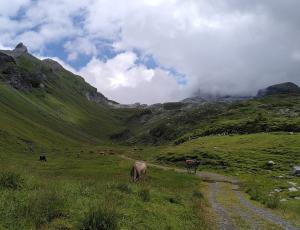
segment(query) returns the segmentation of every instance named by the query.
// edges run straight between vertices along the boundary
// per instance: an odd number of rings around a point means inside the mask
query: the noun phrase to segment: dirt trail
[[[244,197],[239,190],[238,181],[234,179],[230,178],[226,176],[214,173],[201,171],[196,173],[196,176],[200,177],[203,181],[209,183],[210,196],[209,200],[214,211],[217,217],[218,224],[220,230],[252,229],[258,230],[259,229],[271,229],[300,230],[300,229],[293,226],[286,221],[270,212],[269,210],[256,206]],[[226,195],[232,196],[235,201],[234,202],[235,209],[238,209],[237,213],[235,213],[241,221],[250,224],[249,228],[245,228],[239,227],[239,223],[237,223],[232,219],[233,213],[233,209],[230,207],[225,207],[226,205],[219,200],[217,196],[227,193]],[[186,170],[178,168],[160,165],[147,162],[148,165],[154,167],[159,168],[165,170],[171,170],[182,173],[186,173]],[[230,184],[231,188],[225,191],[223,187],[219,184]],[[122,155],[118,155],[121,157],[128,160],[135,161],[135,159]]]
[[[223,207],[218,201],[217,198],[217,194],[219,190],[218,185],[217,183],[210,183],[209,185],[210,193],[211,191],[210,199],[209,199],[213,209],[215,212],[218,219],[218,223],[219,227],[220,230],[232,230],[236,229],[236,228],[233,223],[227,212]]]

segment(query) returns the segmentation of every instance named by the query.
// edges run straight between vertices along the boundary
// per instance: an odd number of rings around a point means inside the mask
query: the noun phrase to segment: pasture
[[[43,149],[47,158],[47,162],[40,162],[38,152],[31,153],[12,150],[8,153],[0,153],[0,229],[130,229],[209,229],[208,218],[206,210],[207,201],[200,196],[201,183],[199,179],[191,175],[177,173],[172,171],[166,171],[149,167],[147,176],[137,183],[132,183],[129,176],[132,163],[119,157],[112,151],[108,154],[100,154],[103,149],[94,147],[83,149]],[[106,228],[95,228],[101,224],[106,223]]]

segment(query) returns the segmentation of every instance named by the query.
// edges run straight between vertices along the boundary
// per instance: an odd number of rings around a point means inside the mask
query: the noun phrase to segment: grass
[[[95,227],[104,224],[111,226],[117,226],[122,229],[150,229],[177,229],[206,229],[199,227],[200,216],[205,214],[205,205],[201,206],[201,212],[195,215],[194,211],[196,202],[200,202],[201,198],[192,196],[200,185],[199,180],[190,175],[184,175],[169,171],[165,171],[154,168],[150,168],[145,179],[137,183],[131,183],[129,175],[131,163],[113,155],[100,156],[95,151],[85,150],[78,159],[75,153],[75,149],[71,149],[72,154],[52,153],[46,151],[48,163],[39,162],[36,154],[12,153],[1,157],[1,169],[24,175],[24,185],[20,189],[12,191],[8,188],[0,190],[0,223],[4,228],[13,229],[55,229],[59,228],[64,229],[107,229]],[[177,197],[181,201],[177,203],[169,202],[170,197]],[[109,210],[106,206],[113,206],[115,210]]]
[[[118,217],[117,213],[115,209],[109,205],[105,204],[100,204],[95,207],[91,207],[89,211],[87,212],[82,220],[82,222],[80,228],[82,230],[114,230],[118,229]]]
[[[14,172],[3,172],[1,173],[0,174],[0,188],[5,189],[12,189],[14,190],[21,189],[23,186],[24,181],[21,175]]]

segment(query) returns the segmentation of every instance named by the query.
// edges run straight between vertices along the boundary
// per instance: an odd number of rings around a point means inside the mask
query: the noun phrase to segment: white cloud
[[[135,64],[137,58],[136,54],[130,52],[122,53],[111,59],[106,62],[104,62],[96,58],[94,58],[82,69],[79,72],[88,82],[95,86],[108,97],[122,103],[133,103],[137,102],[150,103],[156,103],[162,100],[168,101],[178,99],[182,96],[181,88],[177,83],[174,78],[169,72],[159,69],[148,69],[144,66]]]
[[[68,60],[73,61],[77,59],[80,54],[89,55],[97,55],[97,49],[95,44],[93,44],[93,42],[88,39],[81,37],[80,37],[70,41],[66,42],[66,43],[64,46],[65,50],[69,53],[68,58]]]
[[[94,57],[81,72],[87,79],[106,95],[114,99],[126,102],[141,101],[141,102],[174,100],[187,95],[199,89],[210,92],[217,92],[238,94],[253,93],[258,89],[274,83],[289,81],[300,83],[300,67],[298,61],[300,47],[299,14],[300,1],[296,0],[283,1],[279,0],[218,0],[214,1],[198,0],[133,0],[129,1],[117,0],[48,0],[39,1],[16,0],[0,3],[0,42],[5,46],[13,46],[20,41],[26,43],[32,51],[45,55],[44,50],[47,44],[60,41],[64,50],[58,51],[67,53],[68,61],[78,60],[81,54]],[[150,70],[144,66],[135,64],[137,57],[131,50],[138,49],[144,55],[151,54],[161,67]],[[124,53],[104,62],[96,58],[104,54],[100,48],[102,39],[112,41],[112,45],[115,49]],[[187,82],[186,86],[179,86],[170,72],[163,71],[162,67],[173,68],[186,76]],[[25,12],[20,21],[13,18],[21,8]],[[148,89],[152,90],[147,94]]]
[[[30,0],[13,0],[5,1],[6,0],[2,1],[1,0],[0,15],[5,16],[13,16],[23,7],[27,6],[30,2]]]

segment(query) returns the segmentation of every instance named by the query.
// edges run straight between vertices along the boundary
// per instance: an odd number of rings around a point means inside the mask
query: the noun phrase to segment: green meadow
[[[1,154],[0,189],[0,223],[1,229],[200,229],[209,229],[205,210],[207,203],[200,192],[201,182],[193,176],[154,168],[148,169],[147,176],[137,183],[132,183],[130,179],[130,170],[132,163],[121,158],[114,154],[102,155],[95,150],[82,150],[70,149],[66,150],[45,151],[47,162],[40,162],[38,153],[17,153]],[[105,223],[107,227],[97,228],[97,223]]]

